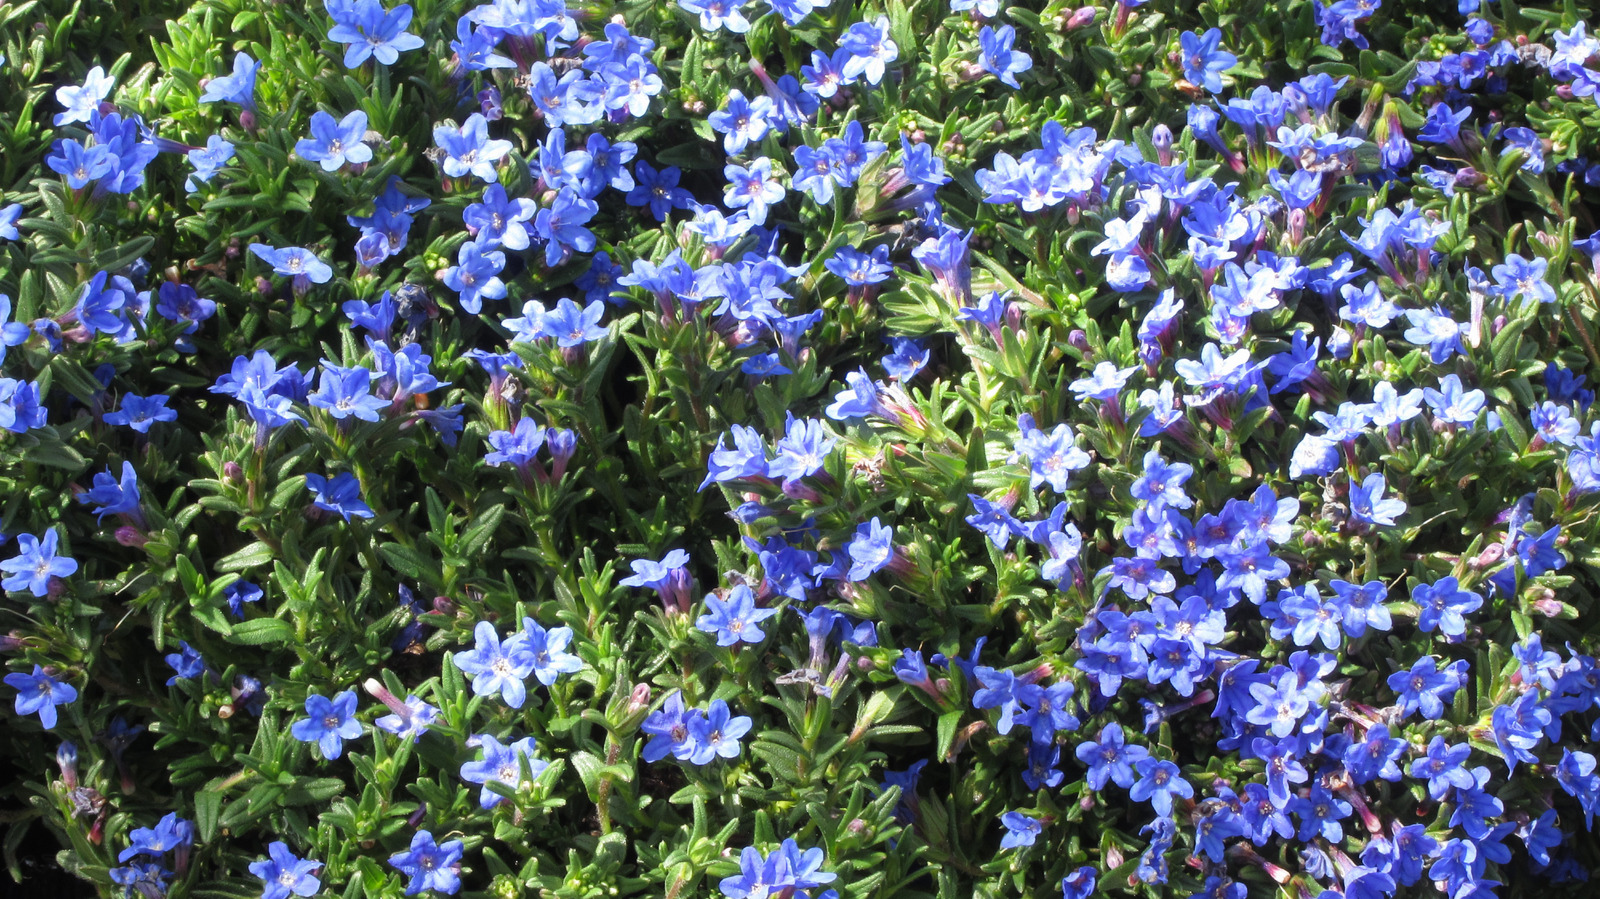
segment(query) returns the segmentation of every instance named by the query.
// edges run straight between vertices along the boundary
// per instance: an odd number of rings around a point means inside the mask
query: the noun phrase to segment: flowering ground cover
[[[139,897],[689,897],[847,899],[1092,896],[1314,897],[1591,895],[1600,729],[1600,420],[1590,382],[1600,376],[1600,46],[1577,5],[1290,0],[1084,5],[1034,0],[703,0],[288,3],[34,0],[0,7],[0,601],[6,866],[26,893],[41,840],[88,894]]]

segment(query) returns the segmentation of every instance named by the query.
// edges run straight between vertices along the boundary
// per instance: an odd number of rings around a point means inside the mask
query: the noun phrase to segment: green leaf
[[[257,541],[225,557],[216,564],[217,570],[225,572],[241,571],[268,564],[274,560],[276,553],[272,547],[263,541]]]
[[[293,634],[293,629],[287,622],[276,618],[259,618],[232,625],[232,632],[225,637],[228,641],[236,644],[253,646],[274,643],[282,643],[288,641]]]

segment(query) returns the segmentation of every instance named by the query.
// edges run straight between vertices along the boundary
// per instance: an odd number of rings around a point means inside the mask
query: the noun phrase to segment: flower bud
[[[236,462],[228,461],[223,465],[223,474],[225,479],[231,484],[235,486],[242,486],[245,482],[244,470]]]
[[[1090,25],[1095,21],[1098,11],[1096,7],[1090,6],[1083,6],[1074,11],[1066,23],[1065,30],[1070,31]]]
[[[117,528],[114,535],[117,543],[125,547],[136,548],[142,548],[149,542],[148,537],[137,528],[125,525]]]
[[[647,683],[640,683],[635,686],[631,692],[627,712],[630,716],[649,708],[652,694],[651,686]]]
[[[69,741],[63,741],[57,749],[56,760],[61,769],[63,783],[69,791],[76,789],[78,782],[78,773],[77,769],[78,751],[75,745]]]

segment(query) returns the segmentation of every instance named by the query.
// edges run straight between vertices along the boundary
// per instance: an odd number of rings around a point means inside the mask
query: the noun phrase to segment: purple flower
[[[291,734],[300,741],[317,744],[325,759],[338,759],[342,752],[343,740],[359,738],[362,733],[362,725],[355,717],[357,696],[354,690],[344,690],[331,700],[318,694],[309,695],[304,704],[308,717],[296,722],[291,728]]]

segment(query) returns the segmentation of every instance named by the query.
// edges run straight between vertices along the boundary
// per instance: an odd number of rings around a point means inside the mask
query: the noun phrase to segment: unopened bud
[[[1080,329],[1073,329],[1068,336],[1068,344],[1072,347],[1084,353],[1089,353],[1091,348],[1087,339],[1086,333]]]
[[[1497,563],[1504,557],[1505,549],[1504,544],[1496,543],[1487,547],[1468,564],[1475,570],[1483,570]]]
[[[635,686],[631,692],[627,711],[630,716],[649,707],[652,691],[649,683],[640,683]]]
[[[125,547],[136,548],[142,548],[149,542],[147,536],[137,528],[125,525],[117,528],[114,535],[117,543]]]
[[[1090,25],[1095,21],[1098,10],[1090,5],[1075,10],[1067,21],[1065,30],[1070,31]]]

